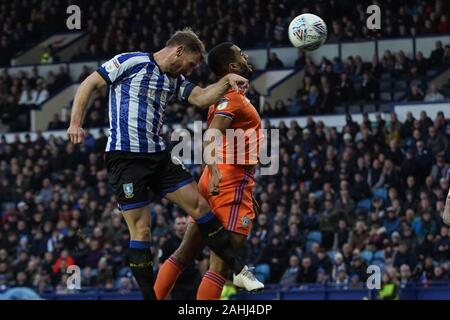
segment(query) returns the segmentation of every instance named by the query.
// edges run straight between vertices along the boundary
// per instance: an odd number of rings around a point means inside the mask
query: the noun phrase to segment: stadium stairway
[[[84,48],[87,45],[89,37],[84,32],[70,32],[66,33],[60,33],[51,35],[44,40],[31,46],[20,52],[18,52],[11,62],[11,66],[17,66],[41,63],[41,57],[48,46],[52,46],[55,56],[58,56],[61,61],[67,61],[74,52],[76,47]]]
[[[263,106],[264,102],[269,102],[272,106],[278,100],[280,99],[284,101],[291,99],[295,96],[304,76],[304,69],[300,70],[292,68],[283,68],[285,69],[268,70],[262,73],[251,82],[252,85],[261,96],[260,106]]]

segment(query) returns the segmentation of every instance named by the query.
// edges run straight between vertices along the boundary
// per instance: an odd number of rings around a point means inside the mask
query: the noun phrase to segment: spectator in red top
[[[58,273],[60,270],[61,265],[62,261],[65,261],[65,264],[67,267],[75,264],[74,259],[70,256],[68,251],[67,250],[63,250],[60,255],[60,256],[56,261],[52,268],[53,273]]]
[[[440,19],[440,22],[438,26],[438,33],[447,33],[449,32],[449,28],[447,16],[446,15],[442,15]]]

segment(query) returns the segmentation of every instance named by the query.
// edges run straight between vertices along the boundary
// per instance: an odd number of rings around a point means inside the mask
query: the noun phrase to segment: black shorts
[[[108,173],[108,178],[113,188],[113,191],[117,199],[120,209],[124,211],[145,206],[154,201],[164,197],[167,193],[171,193],[188,184],[195,180],[184,166],[180,160],[172,160],[170,151],[166,150],[160,152],[149,154],[126,152],[117,151],[113,152],[107,152],[105,155],[105,160]]]

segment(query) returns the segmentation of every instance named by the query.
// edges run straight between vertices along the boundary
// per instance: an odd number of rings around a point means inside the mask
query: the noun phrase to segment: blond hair
[[[205,48],[204,45],[195,32],[190,28],[188,27],[181,30],[176,31],[172,36],[166,43],[166,47],[172,47],[176,46],[183,45],[188,52],[201,54],[203,56],[205,52]]]

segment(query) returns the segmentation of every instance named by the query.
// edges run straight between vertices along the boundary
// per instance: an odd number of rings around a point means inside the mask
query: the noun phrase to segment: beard
[[[253,71],[251,67],[247,64],[241,63],[240,66],[240,70],[239,74],[244,77],[248,79],[253,73]]]
[[[173,62],[170,69],[167,73],[171,76],[175,78],[181,75],[181,69],[183,64],[182,61],[177,61]]]

